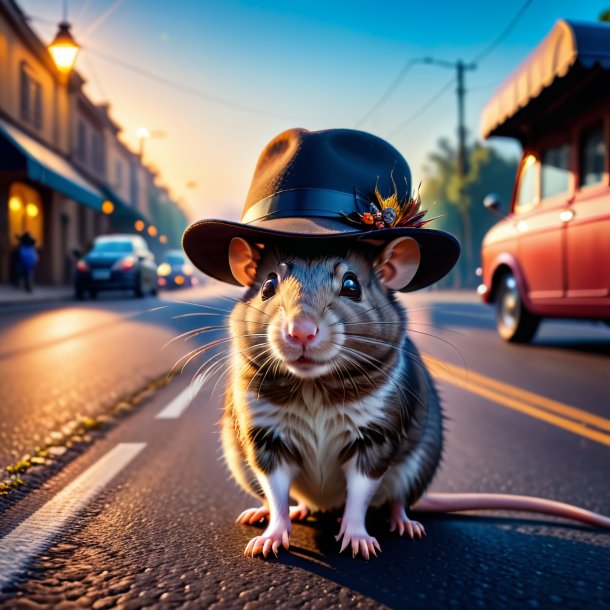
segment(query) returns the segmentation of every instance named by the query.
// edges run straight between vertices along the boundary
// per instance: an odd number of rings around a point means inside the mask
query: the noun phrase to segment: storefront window
[[[43,245],[44,237],[44,224],[42,204],[39,193],[31,187],[22,183],[13,183],[9,190],[9,199],[8,203],[9,213],[9,237],[12,244],[16,245],[19,237],[26,231],[36,240],[36,246],[39,247]]]
[[[569,146],[565,144],[554,148],[547,149],[542,155],[541,178],[541,194],[543,199],[564,193],[568,190],[568,185],[569,173],[568,169],[569,153]]]
[[[606,146],[604,140],[604,126],[602,122],[589,129],[582,132],[580,143],[580,186],[587,186],[600,183],[603,179],[605,168]]]
[[[528,210],[538,204],[538,169],[539,165],[536,157],[530,154],[526,156],[522,164],[517,192],[515,202],[515,212],[520,213]]]
[[[31,124],[37,129],[41,129],[43,124],[42,107],[42,87],[39,81],[36,79],[34,71],[24,61],[21,65],[20,79],[21,97],[20,101],[21,109],[21,119]]]

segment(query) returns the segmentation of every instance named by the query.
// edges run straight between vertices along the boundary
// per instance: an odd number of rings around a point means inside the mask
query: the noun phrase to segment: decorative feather
[[[396,186],[393,194],[388,197],[383,198],[376,185],[373,197],[374,203],[383,211],[384,209],[391,208],[395,211],[396,218],[391,227],[408,227],[419,228],[440,217],[424,218],[429,210],[421,210],[421,197],[419,193],[419,187],[410,197],[406,197],[401,201],[399,198]]]

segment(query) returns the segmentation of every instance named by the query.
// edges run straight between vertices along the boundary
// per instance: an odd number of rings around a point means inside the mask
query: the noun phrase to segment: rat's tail
[[[610,529],[610,518],[572,505],[541,498],[515,495],[501,494],[469,493],[460,494],[438,493],[431,493],[423,496],[411,509],[417,512],[438,512],[442,513],[477,510],[494,510],[523,511],[546,514],[558,517],[577,521],[598,527]]]

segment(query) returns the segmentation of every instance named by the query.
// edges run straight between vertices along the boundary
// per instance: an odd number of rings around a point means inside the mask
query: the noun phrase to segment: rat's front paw
[[[280,545],[287,550],[289,549],[289,529],[282,527],[273,527],[269,526],[262,535],[252,538],[247,545],[244,551],[244,555],[254,557],[260,553],[266,558],[272,550],[277,558]]]
[[[342,521],[342,526],[340,531],[336,538],[337,542],[342,539],[340,553],[344,551],[347,547],[351,545],[352,553],[354,559],[360,551],[364,559],[368,560],[371,555],[377,557],[376,550],[381,551],[378,541],[367,533],[366,529],[362,528],[351,528],[348,526],[344,527]]]
[[[416,535],[420,539],[427,535],[422,524],[407,517],[405,509],[402,503],[392,503],[391,508],[391,514],[389,522],[390,526],[390,532],[398,531],[398,535],[402,536],[406,532],[411,539],[415,539]]]

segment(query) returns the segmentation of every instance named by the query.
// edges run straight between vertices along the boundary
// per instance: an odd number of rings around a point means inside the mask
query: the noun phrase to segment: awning
[[[577,23],[560,19],[545,38],[503,84],[486,105],[483,111],[481,125],[481,133],[484,138],[494,135],[516,135],[507,130],[501,130],[502,126],[558,79],[561,79],[577,67],[589,69],[599,66],[603,69],[610,69],[610,23]]]
[[[104,195],[98,188],[81,175],[68,160],[48,148],[18,128],[0,118],[0,135],[20,157],[21,163],[19,169],[25,169],[29,179],[45,185],[80,203],[100,211],[104,200]],[[0,157],[0,172],[4,167],[6,157],[3,153]],[[12,163],[7,169],[15,169]]]

